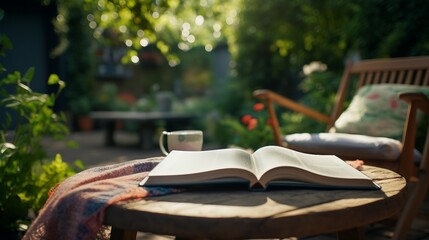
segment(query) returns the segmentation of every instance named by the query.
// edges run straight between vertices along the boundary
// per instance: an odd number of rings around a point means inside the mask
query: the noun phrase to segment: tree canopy
[[[155,45],[167,58],[170,66],[181,64],[178,55],[200,45],[209,53],[219,44],[227,44],[233,60],[231,67],[235,83],[230,84],[235,87],[233,93],[240,89],[243,98],[250,95],[251,90],[258,88],[266,88],[275,89],[282,93],[296,94],[296,88],[303,78],[303,66],[319,60],[330,72],[341,72],[347,58],[368,58],[422,55],[429,53],[429,35],[428,18],[429,2],[422,0],[376,0],[372,1],[360,0],[310,0],[306,1],[296,0],[272,0],[268,1],[250,0],[223,1],[219,0],[155,0],[151,1],[131,0],[76,0],[72,1],[58,0],[60,8],[72,4],[81,4],[87,15],[86,23],[93,31],[93,36],[100,41],[107,41],[111,44],[123,44],[129,49],[128,54],[124,61],[138,62],[137,52],[149,45]]]
[[[93,29],[95,39],[112,44],[124,44],[129,48],[128,55],[124,61],[136,62],[137,51],[150,45],[154,45],[168,58],[170,66],[174,66],[180,63],[177,53],[181,51],[187,52],[194,47],[203,45],[207,52],[212,51],[218,43],[225,41],[228,26],[233,25],[236,18],[238,1],[206,0],[191,1],[181,0],[158,0],[150,1],[128,0],[102,0],[96,1],[92,0],[76,1],[58,0],[61,6],[68,8],[71,4],[82,3],[87,14],[88,26]]]
[[[372,1],[354,0],[350,1],[342,0],[307,1],[291,0],[287,1],[273,0],[261,2],[257,0],[236,0],[232,1],[212,0],[155,0],[151,1],[131,0],[56,0],[65,17],[70,6],[79,5],[86,13],[86,24],[94,31],[93,36],[100,40],[117,41],[110,44],[125,44],[130,50],[143,48],[154,43],[163,54],[173,54],[179,51],[187,51],[193,47],[203,45],[207,51],[211,51],[217,44],[227,42],[234,57],[244,56],[249,57],[247,61],[259,61],[251,54],[256,54],[269,61],[265,66],[276,64],[290,67],[284,63],[301,65],[313,61],[321,61],[336,69],[342,66],[341,60],[357,51],[364,57],[383,57],[424,54],[428,51],[428,28],[427,24],[429,3],[423,0],[380,0]],[[172,64],[178,60],[171,56]],[[112,39],[112,33],[117,37]],[[264,58],[268,54],[270,59]]]

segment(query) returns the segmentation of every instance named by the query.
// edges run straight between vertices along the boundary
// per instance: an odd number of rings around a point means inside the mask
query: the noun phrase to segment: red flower
[[[273,120],[274,119],[271,118],[267,119],[267,125],[271,126],[272,128],[274,125]]]
[[[247,114],[248,115],[244,115],[241,119],[241,122],[246,125],[248,125],[250,120],[252,119],[252,116]]]
[[[253,105],[253,110],[258,112],[259,111],[263,110],[264,108],[264,104],[262,103],[257,103]]]
[[[248,127],[247,125],[248,130],[254,130],[252,129],[256,128],[257,124],[258,124],[258,120],[255,118],[251,118],[248,123]]]

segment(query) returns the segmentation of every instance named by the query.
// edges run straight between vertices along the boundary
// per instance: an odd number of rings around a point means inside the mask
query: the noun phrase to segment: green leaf
[[[2,153],[8,149],[12,149],[12,150],[16,149],[16,146],[14,144],[6,142],[7,143],[0,144],[0,152]]]
[[[60,80],[59,76],[56,74],[52,74],[49,76],[48,83],[50,85],[59,84]]]
[[[79,147],[79,146],[76,141],[70,140],[67,142],[67,147],[74,149],[78,149]]]
[[[66,85],[64,81],[59,80],[58,82],[59,86],[59,90],[57,91],[60,91],[66,87]]]
[[[31,93],[32,90],[26,85],[22,83],[19,83],[18,85],[19,89],[23,90],[28,93]]]
[[[12,49],[13,46],[11,42],[7,36],[2,36],[1,41],[1,43],[5,49]]]
[[[0,162],[2,162],[7,159],[13,156],[16,151],[16,146],[14,144],[6,142],[7,143],[4,143],[0,144]],[[2,163],[0,166],[1,166],[4,164]]]
[[[35,68],[34,67],[30,67],[24,75],[22,80],[25,82],[30,83],[34,76],[35,70]]]
[[[15,84],[20,81],[21,75],[21,73],[17,71],[16,71],[12,73],[7,75],[8,76],[0,81],[0,82],[2,85],[5,84]]]
[[[86,168],[85,167],[84,163],[80,160],[76,160],[75,162],[74,160],[74,165],[78,170],[82,170]]]
[[[8,37],[4,35],[0,34],[0,56],[4,56],[5,55],[4,50],[7,49],[11,49],[12,47],[12,45]]]

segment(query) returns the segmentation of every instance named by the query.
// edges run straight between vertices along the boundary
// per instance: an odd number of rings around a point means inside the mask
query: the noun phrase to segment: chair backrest
[[[344,103],[348,96],[347,95],[352,85],[358,88],[366,85],[377,84],[397,84],[423,86],[429,86],[429,56],[422,56],[420,57],[408,57],[400,58],[378,59],[364,60],[357,62],[347,64],[343,74],[341,82],[337,93],[333,110],[331,116],[331,121],[327,124],[327,129],[330,129],[344,110]]]

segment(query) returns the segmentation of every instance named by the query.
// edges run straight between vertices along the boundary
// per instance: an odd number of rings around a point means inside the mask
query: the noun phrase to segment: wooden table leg
[[[348,229],[341,231],[337,232],[337,239],[340,240],[361,240],[365,239],[364,228],[362,227],[355,227],[357,228]]]
[[[108,146],[114,146],[115,144],[114,137],[114,133],[116,126],[116,121],[106,121],[105,124],[105,145]]]
[[[135,240],[137,235],[137,231],[128,230],[124,230],[112,227],[111,232],[110,239],[113,240]]]
[[[140,126],[139,135],[139,144],[142,149],[152,149],[154,146],[153,137],[154,137],[156,125],[155,122],[142,122]]]

